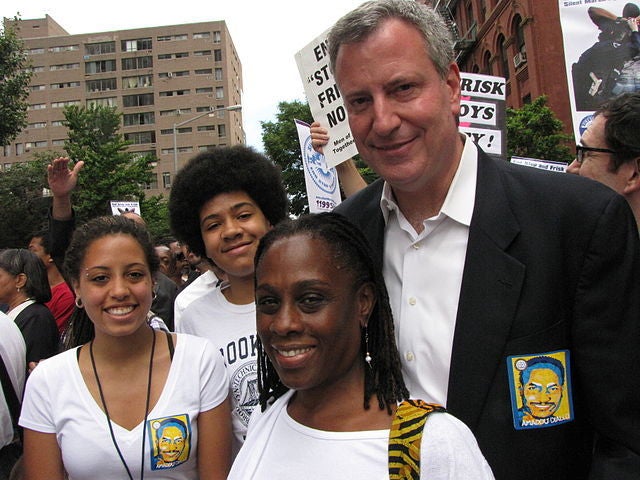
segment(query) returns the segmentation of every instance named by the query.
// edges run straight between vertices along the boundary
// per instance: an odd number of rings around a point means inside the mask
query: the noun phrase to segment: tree
[[[79,220],[84,221],[94,217],[110,213],[109,204],[111,200],[136,200],[144,204],[144,185],[150,182],[152,173],[151,160],[149,155],[140,156],[126,150],[129,144],[119,132],[121,121],[121,114],[113,107],[100,106],[80,107],[75,105],[64,108],[65,124],[68,128],[68,138],[65,142],[65,149],[69,157],[74,161],[84,161],[85,165],[79,177],[79,183],[73,195],[73,203]]]
[[[28,89],[33,73],[29,68],[30,63],[22,40],[17,36],[16,27],[18,20],[17,16],[13,21],[6,19],[4,31],[0,31],[0,80],[0,141],[0,145],[7,145],[11,143],[22,129],[26,126],[29,89]]]
[[[547,105],[547,96],[540,96],[530,104],[526,104],[520,109],[507,108],[507,152],[508,158],[515,156],[550,160],[569,163],[573,158],[567,143],[572,140],[572,136],[563,133],[563,123],[557,118],[552,110]]]
[[[313,119],[307,103],[296,100],[291,102],[279,102],[275,122],[261,122],[263,143],[266,155],[281,167],[283,179],[290,201],[290,212],[293,216],[309,212],[302,160],[297,131],[294,120],[296,119],[312,124]],[[369,183],[376,175],[362,163],[359,158],[355,158],[356,164],[362,175]]]
[[[49,199],[43,196],[43,188],[46,184],[46,161],[36,160],[31,162],[13,165],[10,169],[0,172],[0,204],[2,208],[0,212],[0,225],[4,226],[0,230],[0,248],[25,248],[30,234],[46,226],[47,212],[49,204]]]

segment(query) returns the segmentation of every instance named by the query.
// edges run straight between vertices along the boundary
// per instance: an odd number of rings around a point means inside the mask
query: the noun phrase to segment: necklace
[[[96,367],[93,351],[93,340],[91,340],[89,349],[90,357],[101,400],[104,411],[106,415],[111,438],[120,459],[127,473],[130,480],[134,479],[127,464],[122,454],[115,437],[110,417],[105,400],[101,384]],[[153,338],[149,364],[148,381],[145,408],[145,413],[143,423],[140,479],[143,480],[144,476],[144,462],[145,442],[147,418],[149,411],[150,395],[152,376],[152,369],[156,340],[155,333],[152,328]]]

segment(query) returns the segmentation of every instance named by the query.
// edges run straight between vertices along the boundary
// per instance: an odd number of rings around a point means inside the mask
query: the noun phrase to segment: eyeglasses
[[[594,152],[605,153],[616,154],[617,152],[613,150],[604,148],[600,148],[590,147],[580,145],[576,145],[576,159],[579,164],[582,164],[585,158],[585,152]]]
[[[179,261],[183,261],[185,260],[185,256],[184,253],[180,252],[176,254],[176,260]]]

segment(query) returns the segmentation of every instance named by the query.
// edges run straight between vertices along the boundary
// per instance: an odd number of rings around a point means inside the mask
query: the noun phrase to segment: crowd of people
[[[84,164],[57,157],[47,168],[52,198],[48,231],[34,234],[25,248],[0,251],[0,300],[8,313],[0,313],[0,368],[4,396],[0,398],[0,477],[33,480],[152,478],[161,479],[391,478],[458,479],[636,479],[640,477],[640,380],[633,372],[640,361],[640,193],[640,93],[627,93],[601,106],[582,138],[568,176],[493,160],[459,130],[460,76],[447,26],[433,8],[407,0],[373,0],[344,15],[331,29],[328,40],[331,67],[348,111],[350,128],[361,156],[380,178],[367,186],[350,162],[339,169],[349,196],[334,212],[287,218],[287,194],[278,168],[262,154],[246,146],[218,147],[193,157],[177,175],[168,201],[172,238],[152,239],[141,216],[131,212],[95,218],[77,226],[71,200]],[[314,148],[321,149],[330,138],[318,123],[311,128]]]

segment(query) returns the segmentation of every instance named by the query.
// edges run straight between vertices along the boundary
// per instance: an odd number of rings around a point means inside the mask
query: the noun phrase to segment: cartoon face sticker
[[[569,352],[567,350],[540,354],[510,356],[507,360],[512,404],[512,412],[515,429],[543,428],[564,423],[573,419],[573,412],[570,386],[569,363]]]
[[[149,420],[149,439],[151,446],[151,469],[155,470],[173,468],[185,462],[189,459],[190,449],[191,432],[189,416],[185,414],[176,416],[157,419]]]

